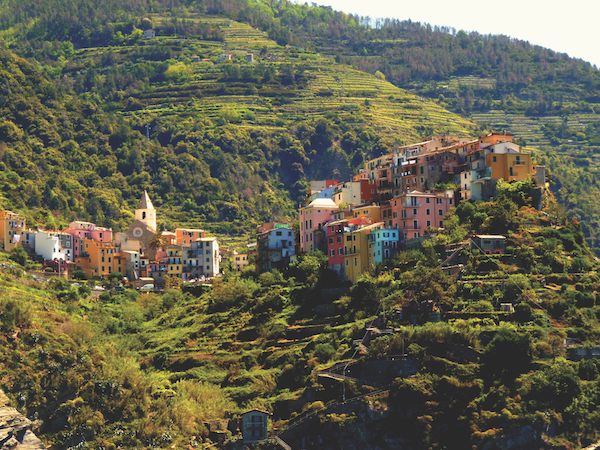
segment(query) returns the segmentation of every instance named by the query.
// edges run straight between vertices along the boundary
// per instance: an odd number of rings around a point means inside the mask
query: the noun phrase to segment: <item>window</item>
[[[345,261],[345,265],[348,266],[349,265],[349,261],[347,258]]]
[[[437,204],[442,204],[443,203],[441,198],[438,198],[437,200]]]
[[[449,205],[452,205],[453,204],[453,200],[451,197],[449,200]]]
[[[334,244],[334,240],[333,237],[330,237],[329,239],[329,243],[330,245]]]
[[[428,215],[429,217],[430,213],[430,209],[426,209],[426,215]]]
[[[343,249],[340,247],[338,250],[338,255],[342,255],[343,253]]]
[[[495,156],[493,156],[493,162],[497,162],[497,157]]]
[[[430,202],[430,198],[426,198],[426,203],[429,204]]]
[[[443,221],[440,221],[439,224],[440,228],[443,227]]]
[[[438,215],[441,216],[443,216],[443,210],[441,209],[438,210]]]
[[[354,261],[354,266],[357,266],[357,259],[355,256]]]
[[[277,231],[276,234],[276,236],[282,236],[282,232],[281,231]]]
[[[413,215],[417,215],[417,209],[413,209]]]
[[[427,227],[430,227],[431,225],[431,221],[429,220],[426,221]]]
[[[342,243],[343,239],[343,238],[342,236],[338,236],[337,239],[337,243]]]
[[[331,250],[330,251],[330,256],[333,257],[335,256],[335,250],[333,249]]]

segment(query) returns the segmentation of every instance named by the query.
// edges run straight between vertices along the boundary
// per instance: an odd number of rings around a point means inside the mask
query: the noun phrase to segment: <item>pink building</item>
[[[112,242],[113,235],[112,233],[112,229],[102,227],[98,227],[93,223],[81,221],[73,221],[64,232],[73,236],[73,257],[80,257],[84,252],[83,243],[84,239],[89,239],[98,242]]]
[[[332,214],[340,209],[331,199],[325,198],[317,198],[308,205],[304,207],[300,208],[299,223],[300,221],[300,246],[301,252],[309,252],[319,249],[325,253],[327,250],[327,243],[325,237],[323,228],[331,219]]]
[[[427,192],[413,191],[396,197],[390,201],[392,216],[391,221],[392,227],[401,230],[400,238],[403,241],[422,237],[427,228],[437,228],[443,226],[443,219],[445,215],[451,207],[455,206],[453,190],[445,190],[447,191]]]

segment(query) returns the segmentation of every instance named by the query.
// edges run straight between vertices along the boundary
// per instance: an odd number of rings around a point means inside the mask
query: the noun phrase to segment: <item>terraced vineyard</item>
[[[563,118],[559,116],[529,117],[522,114],[510,114],[500,110],[492,110],[486,113],[475,113],[471,115],[472,119],[478,123],[485,124],[494,129],[502,129],[512,133],[518,138],[526,140],[527,143],[538,146],[551,146],[550,140],[543,135],[542,126],[546,124],[559,125],[563,123]],[[577,114],[568,116],[566,123],[569,130],[578,131],[583,131],[587,125],[598,121],[598,117],[593,114]]]
[[[263,32],[243,23],[211,17],[197,16],[185,20],[201,22],[220,28],[224,41],[207,41],[190,37],[158,36],[154,39],[131,45],[105,49],[85,49],[80,51],[71,63],[75,67],[84,67],[101,58],[102,52],[111,51],[123,65],[140,47],[157,46],[168,47],[174,53],[172,58],[161,62],[185,75],[153,83],[150,88],[129,92],[123,100],[112,104],[113,111],[128,117],[141,126],[158,117],[203,117],[215,121],[225,121],[236,126],[275,130],[287,128],[289,124],[311,119],[334,116],[350,124],[371,124],[373,129],[394,142],[409,142],[429,133],[445,133],[472,134],[475,125],[468,120],[449,113],[434,102],[410,94],[379,77],[336,64],[334,60],[299,48],[279,46]],[[268,69],[277,76],[285,72],[300,73],[305,81],[300,83],[279,83],[274,79],[268,82],[230,79],[224,74],[231,64],[246,72]],[[154,23],[160,24],[169,19],[155,15],[151,17]],[[232,61],[218,61],[221,54],[231,55]],[[253,63],[245,60],[248,53],[253,53]],[[139,105],[133,108],[127,106],[127,102]]]

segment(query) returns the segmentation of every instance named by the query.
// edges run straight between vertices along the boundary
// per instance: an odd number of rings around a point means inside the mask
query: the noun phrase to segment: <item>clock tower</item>
[[[152,203],[148,195],[147,191],[144,191],[138,207],[135,211],[135,215],[136,219],[143,223],[149,228],[154,231],[158,230],[157,229],[156,220],[156,212]]]

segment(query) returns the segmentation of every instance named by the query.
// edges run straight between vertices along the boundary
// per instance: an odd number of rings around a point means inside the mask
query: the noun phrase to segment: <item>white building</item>
[[[46,260],[53,260],[74,261],[73,240],[73,236],[67,233],[52,231],[39,231],[35,238],[35,253]]]
[[[192,242],[191,247],[183,249],[183,273],[189,273],[189,277],[196,278],[202,275],[206,277],[215,277],[220,271],[221,256],[219,250],[219,245],[216,237],[204,237]]]

